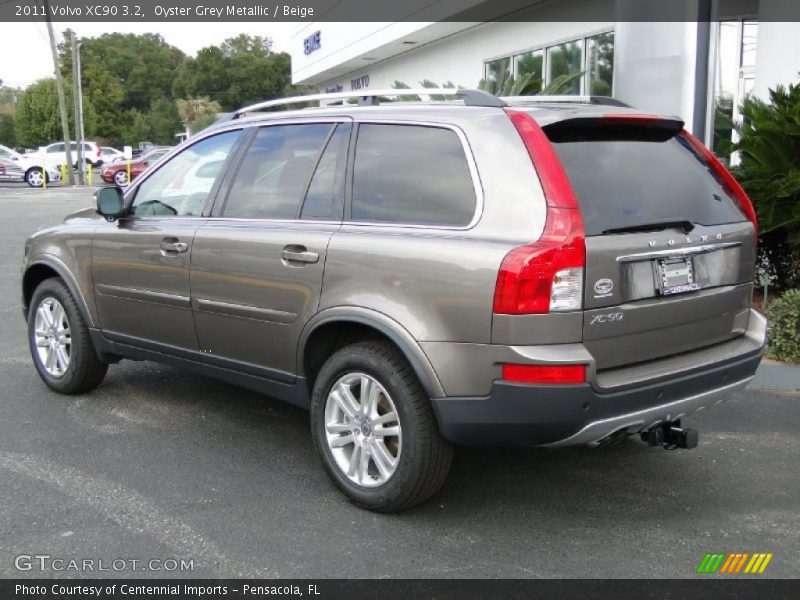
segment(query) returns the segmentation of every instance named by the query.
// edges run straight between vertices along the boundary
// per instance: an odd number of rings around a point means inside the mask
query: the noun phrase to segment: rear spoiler
[[[631,140],[648,141],[665,141],[672,138],[684,129],[684,121],[679,118],[637,113],[599,113],[595,115],[582,115],[578,117],[564,119],[548,124],[542,128],[552,142]]]

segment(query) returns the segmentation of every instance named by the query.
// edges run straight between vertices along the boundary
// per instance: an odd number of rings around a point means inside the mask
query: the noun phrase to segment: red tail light
[[[752,222],[757,240],[758,227],[757,216],[753,204],[740,184],[735,178],[706,146],[698,139],[693,135],[684,129],[681,134],[694,148],[701,157],[719,178],[735,199],[739,207],[748,219]]]
[[[582,306],[583,282],[583,270],[585,266],[585,246],[583,222],[570,181],[552,145],[534,119],[526,113],[507,109],[507,113],[523,140],[539,177],[547,203],[546,223],[543,234],[537,242],[516,248],[506,255],[499,270],[494,297],[494,312],[505,314],[527,314],[557,311],[579,310]]]
[[[565,384],[586,382],[586,365],[536,365],[504,364],[502,368],[502,380],[524,383],[552,383]]]
[[[102,152],[100,148],[98,148],[96,154],[97,157],[101,157],[102,156]]]

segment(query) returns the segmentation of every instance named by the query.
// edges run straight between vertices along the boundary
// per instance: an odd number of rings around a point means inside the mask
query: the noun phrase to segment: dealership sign
[[[318,30],[305,38],[304,41],[304,52],[307,56],[321,48],[321,31]]]

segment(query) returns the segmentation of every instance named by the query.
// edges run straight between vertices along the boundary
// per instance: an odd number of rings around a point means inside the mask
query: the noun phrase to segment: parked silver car
[[[0,181],[6,181],[21,182],[25,180],[25,172],[21,165],[14,161],[0,158]]]
[[[34,365],[47,386],[62,393],[83,393],[100,384],[109,365],[123,358],[164,362],[230,381],[311,410],[311,434],[327,473],[352,501],[375,511],[396,511],[430,498],[446,479],[454,444],[599,445],[638,433],[648,444],[687,449],[697,445],[697,433],[681,425],[682,417],[724,401],[750,381],[765,349],[765,319],[751,308],[757,225],[752,205],[736,181],[678,119],[646,114],[607,98],[498,98],[479,91],[453,90],[454,102],[378,104],[378,98],[399,93],[380,89],[353,105],[259,113],[290,101],[270,101],[241,110],[178,147],[123,192],[110,186],[96,193],[97,206],[71,215],[63,225],[36,233],[26,242],[22,296]],[[352,94],[336,93],[306,99],[341,100]]]

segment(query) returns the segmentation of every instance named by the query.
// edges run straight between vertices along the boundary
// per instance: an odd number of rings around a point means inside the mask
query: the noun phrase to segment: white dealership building
[[[685,21],[657,22],[643,20],[640,0],[548,0],[529,13],[523,21],[449,22],[457,10],[436,14],[439,21],[353,22],[315,22],[302,25],[293,34],[291,45],[293,83],[317,86],[322,92],[390,88],[398,81],[415,88],[423,81],[475,88],[481,80],[495,81],[529,75],[537,88],[557,80],[566,81],[568,94],[611,95],[638,108],[681,117],[694,132],[711,144],[715,110],[738,118],[737,107],[747,93],[764,97],[774,85],[798,82],[800,69],[800,2],[795,20],[787,21],[787,0],[670,0],[683,3]],[[601,14],[614,15],[614,20],[578,22],[574,19],[581,14],[597,14],[598,3],[607,9]],[[406,0],[409,20],[419,13],[419,0]],[[731,136],[731,131],[717,131],[717,137]]]

